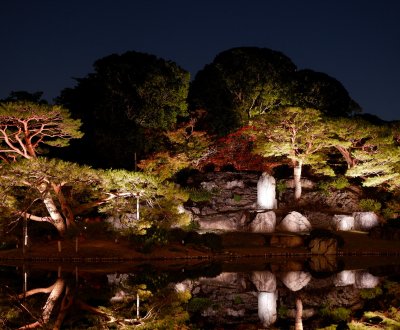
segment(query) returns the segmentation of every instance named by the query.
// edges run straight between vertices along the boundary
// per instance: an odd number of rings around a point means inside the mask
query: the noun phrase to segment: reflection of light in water
[[[285,286],[292,291],[298,291],[300,290],[308,284],[312,277],[309,273],[302,271],[291,271],[282,275],[281,279]]]
[[[267,327],[275,322],[276,322],[277,316],[277,291],[273,292],[259,292],[258,295],[258,315],[263,325]]]
[[[336,287],[337,286],[342,286],[353,285],[355,282],[355,271],[351,270],[344,270],[336,274],[336,277],[334,281]]]
[[[376,287],[379,283],[379,278],[365,271],[358,271],[356,272],[355,281],[355,287],[358,288],[364,289],[368,288],[372,288]]]
[[[257,204],[259,208],[266,209],[271,209],[276,208],[276,192],[275,188],[276,188],[275,178],[271,176],[270,177],[267,173],[263,173],[258,182],[257,187]]]
[[[253,283],[257,289],[257,291],[271,292],[275,292],[276,288],[276,278],[274,274],[268,271],[256,271],[252,273],[251,279]]]

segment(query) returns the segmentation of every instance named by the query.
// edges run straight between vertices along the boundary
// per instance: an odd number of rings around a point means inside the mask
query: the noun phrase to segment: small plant
[[[371,199],[361,199],[359,202],[359,206],[361,210],[361,211],[370,212],[379,212],[381,209],[381,203],[375,200]]]
[[[278,193],[278,194],[282,194],[283,193],[287,190],[287,186],[285,181],[283,180],[278,180],[276,183],[276,189]]]
[[[323,195],[328,196],[330,192],[329,190],[330,188],[330,183],[326,181],[321,181],[317,183],[317,188]]]
[[[328,307],[330,306],[325,306],[320,310],[320,314],[324,317],[328,318],[334,321],[335,322],[345,321],[349,319],[351,315],[351,310],[343,307],[334,308]]]
[[[347,178],[343,176],[340,176],[330,182],[330,185],[333,189],[340,190],[344,189],[350,186],[350,184]]]
[[[237,295],[237,296],[234,297],[233,303],[237,305],[242,304],[243,302],[243,301],[242,297],[241,297]]]
[[[235,202],[240,202],[242,198],[242,196],[237,194],[235,194],[234,193],[233,198]]]
[[[383,293],[382,289],[379,287],[375,287],[377,288],[362,289],[360,292],[360,296],[361,298],[370,300],[375,298],[378,296],[382,295]]]

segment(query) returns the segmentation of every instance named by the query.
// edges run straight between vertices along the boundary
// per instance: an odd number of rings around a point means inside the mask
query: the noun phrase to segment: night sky
[[[0,98],[6,97],[12,90],[43,91],[46,99],[50,101],[64,88],[74,86],[73,77],[83,77],[91,71],[93,62],[102,57],[131,50],[149,53],[175,62],[193,75],[211,61],[219,52],[233,47],[248,46],[264,47],[283,52],[301,69],[306,68],[326,73],[340,81],[367,113],[372,113],[386,120],[400,119],[400,0],[394,0],[190,0],[103,0],[2,0],[0,4]]]

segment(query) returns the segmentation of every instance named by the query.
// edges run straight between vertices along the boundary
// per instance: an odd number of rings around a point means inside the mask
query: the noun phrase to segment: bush
[[[347,178],[343,176],[340,176],[338,177],[332,181],[331,181],[330,185],[333,189],[340,190],[344,189],[350,186],[350,184]]]
[[[370,212],[379,212],[381,209],[381,203],[375,200],[371,199],[361,199],[359,202],[359,206],[361,210],[361,211]]]
[[[278,193],[279,194],[283,193],[287,190],[287,186],[285,180],[278,180],[276,184],[276,189]]]

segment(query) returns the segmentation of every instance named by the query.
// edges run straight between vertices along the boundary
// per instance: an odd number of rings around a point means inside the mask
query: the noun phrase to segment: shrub
[[[318,181],[317,188],[323,195],[328,196],[329,194],[330,183],[326,181],[320,181],[319,183]]]
[[[333,189],[340,190],[344,189],[350,186],[350,184],[347,178],[343,176],[340,176],[338,177],[332,181],[331,181],[330,185]]]
[[[369,212],[379,212],[381,208],[381,203],[375,200],[371,199],[361,199],[359,202],[359,206],[362,211]]]
[[[279,194],[283,193],[287,190],[287,186],[285,181],[283,180],[278,180],[276,184],[276,189],[278,193]]]

